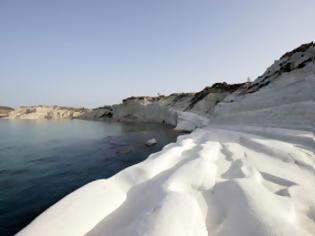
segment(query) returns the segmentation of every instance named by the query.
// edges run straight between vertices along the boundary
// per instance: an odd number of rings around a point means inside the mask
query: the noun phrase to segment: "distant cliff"
[[[14,109],[10,107],[4,106],[0,106],[0,118],[3,117],[7,117],[11,111],[15,110]]]
[[[237,84],[217,83],[196,93],[176,93],[166,96],[160,96],[154,97],[146,96],[130,97],[123,100],[121,104],[100,107],[90,110],[82,108],[72,108],[53,106],[22,107],[10,113],[9,118],[32,119],[72,119],[76,118],[98,120],[107,120],[131,122],[150,122],[167,124],[190,130],[205,125],[209,122],[216,124],[224,123],[243,124],[258,124],[292,126],[309,126],[313,125],[315,114],[315,63],[315,49],[313,41],[284,54],[280,59],[275,61],[265,72],[254,81]]]
[[[121,104],[111,106],[107,106],[94,109],[87,114],[87,117],[94,119],[111,119],[116,121],[139,122],[148,122],[163,123],[173,125],[177,125],[178,117],[179,112],[190,112],[202,116],[204,116],[211,113],[215,106],[226,97],[245,85],[246,84],[236,84],[230,85],[226,83],[217,83],[209,87],[207,87],[201,91],[196,93],[175,93],[167,96],[149,97],[151,96],[130,97],[123,100]]]
[[[85,118],[85,115],[88,111],[88,109],[82,108],[65,107],[61,106],[44,106],[38,105],[40,106],[23,106],[19,108],[14,111],[10,112],[8,118],[11,119],[66,119]]]

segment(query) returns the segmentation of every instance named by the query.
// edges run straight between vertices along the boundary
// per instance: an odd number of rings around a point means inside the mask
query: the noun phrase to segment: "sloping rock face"
[[[172,125],[176,125],[177,118],[177,114],[174,110],[160,104],[158,99],[145,97],[139,97],[137,98],[133,98],[125,99],[122,104],[116,105],[113,106],[113,119],[118,121],[137,122],[146,122],[163,123]]]
[[[102,119],[105,117],[118,121],[137,122],[148,122],[163,123],[173,125],[177,125],[178,116],[178,112],[192,112],[201,115],[205,115],[211,112],[217,104],[226,97],[244,85],[245,84],[239,84],[229,85],[226,83],[217,83],[210,87],[207,87],[200,92],[196,93],[175,93],[168,96],[148,97],[150,96],[132,97],[124,99],[122,103],[111,107],[108,106],[92,110],[87,116],[93,119]]]
[[[0,106],[0,118],[3,117],[7,117],[11,111],[15,110],[14,109],[10,107],[4,106]]]
[[[305,44],[292,51],[287,53],[283,56],[267,69],[265,73],[248,86],[244,86],[218,103],[210,117],[213,123],[261,124],[274,125],[287,127],[290,126],[312,127],[315,117],[315,62],[315,51],[314,42]]]
[[[23,106],[11,112],[8,117],[10,119],[69,119],[82,118],[86,118],[86,114],[88,111],[87,109],[83,108],[61,107],[63,106]]]
[[[101,107],[95,108],[90,111],[86,113],[86,119],[99,120],[104,120],[111,119],[113,115],[113,108],[110,106],[105,106]]]
[[[212,87],[207,87],[200,92],[196,93],[190,101],[188,107],[184,110],[186,111],[190,111],[196,113],[204,114],[211,113],[215,106],[227,96],[246,85],[244,84],[234,84],[230,85],[224,82],[222,83],[217,83],[211,86]]]

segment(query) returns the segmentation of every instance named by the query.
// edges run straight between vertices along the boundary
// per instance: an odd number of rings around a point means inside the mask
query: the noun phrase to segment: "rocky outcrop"
[[[9,116],[7,117],[10,119],[67,119],[86,118],[86,115],[89,109],[81,108],[66,107],[60,106],[43,106],[39,105],[41,106],[22,106],[14,111],[10,112]]]
[[[275,61],[273,65],[272,65],[260,76],[243,92],[246,93],[253,93],[257,91],[261,88],[267,85],[274,80],[279,78],[284,74],[298,70],[310,65],[314,64],[315,58],[315,50],[314,43],[312,42],[308,44],[304,44],[297,48],[291,51],[284,54],[279,60]]]
[[[278,60],[270,67],[248,87],[243,87],[226,98],[217,104],[211,117],[212,122],[217,123],[260,124],[282,126],[286,127],[291,126],[312,127],[315,117],[315,58],[315,47],[313,43],[305,44],[292,51],[287,53]]]
[[[0,106],[0,118],[3,117],[7,117],[11,111],[15,110],[14,109],[10,107],[4,106]]]
[[[95,108],[86,113],[86,119],[97,120],[104,120],[111,119],[113,115],[113,110],[112,106],[105,106],[101,107]]]
[[[144,122],[163,123],[172,125],[176,125],[177,117],[177,112],[169,107],[161,105],[158,99],[153,98],[149,97],[137,97],[133,98],[125,99],[122,104],[114,105],[112,106],[113,110],[113,120],[117,121],[134,122]]]
[[[207,87],[200,92],[196,93],[175,93],[168,96],[148,97],[150,96],[131,97],[124,99],[121,104],[94,109],[86,116],[90,118],[102,120],[104,117],[111,118],[116,121],[139,122],[148,122],[163,123],[173,125],[177,125],[178,117],[178,112],[192,112],[201,115],[205,115],[211,112],[217,103],[218,103],[226,97],[245,84],[238,84],[230,85],[224,82],[225,83],[217,83],[210,87]]]
[[[245,85],[244,83],[238,84],[228,84],[225,82],[221,83],[216,83],[210,87],[207,87],[193,96],[188,106],[185,110],[186,111],[190,111],[203,114],[210,113],[216,105],[217,104],[221,101],[228,95],[234,92],[239,89]]]

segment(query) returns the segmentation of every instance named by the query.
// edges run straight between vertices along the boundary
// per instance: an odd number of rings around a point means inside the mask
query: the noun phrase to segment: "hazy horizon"
[[[119,0],[97,1],[72,1],[68,0],[44,1],[27,1],[1,0],[0,5],[0,77],[2,92],[0,105],[15,107],[22,105],[57,105],[95,107],[117,103],[127,96],[152,96],[177,92],[196,92],[217,82],[237,83],[245,81],[248,76],[253,80],[264,72],[267,67],[286,52],[315,39],[315,33],[313,29],[315,2],[310,0],[289,0],[284,2],[279,0],[254,1],[246,0],[227,1],[185,0],[145,0],[125,1]]]

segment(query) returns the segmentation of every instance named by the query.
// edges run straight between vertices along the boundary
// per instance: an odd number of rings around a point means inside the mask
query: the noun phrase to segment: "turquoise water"
[[[75,120],[63,121],[12,121],[0,119],[0,236],[12,235],[28,224],[35,217],[64,196],[81,186],[96,179],[109,177],[129,166],[142,161],[151,153],[158,151],[166,144],[175,141],[178,133],[167,127],[153,124],[130,124]],[[143,144],[149,139],[155,137],[159,142],[155,147],[147,147]]]

